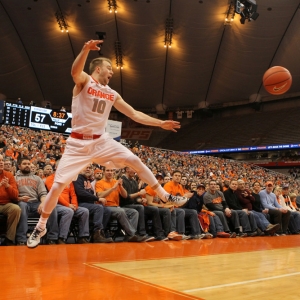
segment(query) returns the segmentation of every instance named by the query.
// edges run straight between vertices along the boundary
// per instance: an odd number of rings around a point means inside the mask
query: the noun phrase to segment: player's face
[[[107,85],[112,77],[113,73],[112,67],[110,63],[107,61],[103,61],[101,65],[97,67],[99,74],[99,80],[101,84],[106,85]]]

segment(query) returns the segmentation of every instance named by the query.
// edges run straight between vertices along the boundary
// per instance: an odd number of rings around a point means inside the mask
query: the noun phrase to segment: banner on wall
[[[151,136],[153,130],[152,129],[142,128],[123,128],[122,131],[122,136],[121,134],[122,139],[129,140],[131,139],[136,140],[149,140],[149,139]]]
[[[105,131],[109,133],[112,138],[118,141],[120,141],[121,137],[122,127],[122,122],[110,120],[108,120],[107,125],[105,129]]]

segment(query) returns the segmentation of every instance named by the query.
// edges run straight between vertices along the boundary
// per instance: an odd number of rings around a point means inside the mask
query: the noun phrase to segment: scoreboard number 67
[[[35,122],[39,122],[43,123],[44,119],[46,116],[46,115],[38,113],[36,113],[35,116]]]

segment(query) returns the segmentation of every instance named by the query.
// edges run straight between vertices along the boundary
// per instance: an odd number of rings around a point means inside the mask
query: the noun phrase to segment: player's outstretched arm
[[[71,75],[76,85],[83,85],[88,75],[83,71],[88,55],[91,50],[95,50],[97,51],[101,50],[99,46],[97,46],[98,44],[103,43],[103,40],[91,40],[87,42],[86,42],[83,47],[81,51],[76,58],[73,63],[71,70]]]
[[[166,130],[170,130],[174,132],[178,132],[177,131],[181,126],[179,122],[171,120],[165,120],[165,121],[154,118],[134,109],[128,104],[124,101],[120,95],[119,94],[114,104],[114,107],[121,112],[136,122],[140,123],[145,125],[156,126],[160,127]]]

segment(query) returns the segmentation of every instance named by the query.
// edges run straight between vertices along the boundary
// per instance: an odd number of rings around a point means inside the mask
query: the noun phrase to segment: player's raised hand
[[[171,120],[166,120],[162,122],[161,128],[162,128],[166,130],[170,130],[174,132],[177,132],[176,128],[177,129],[179,129],[181,126],[179,122]]]
[[[84,44],[84,48],[87,49],[91,50],[95,50],[99,51],[100,50],[100,46],[99,48],[98,44],[102,44],[103,42],[103,40],[91,40],[89,41]]]

